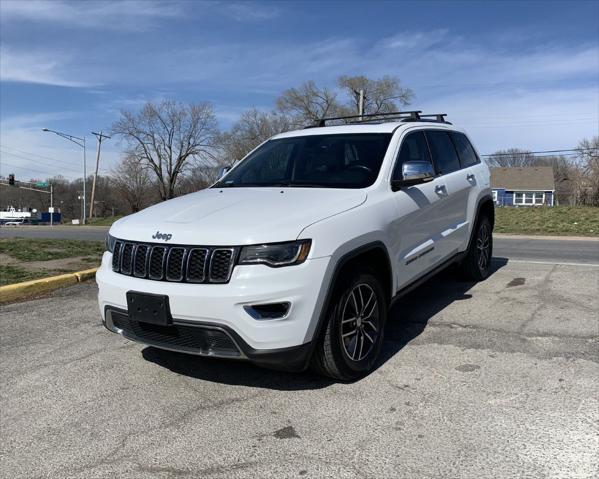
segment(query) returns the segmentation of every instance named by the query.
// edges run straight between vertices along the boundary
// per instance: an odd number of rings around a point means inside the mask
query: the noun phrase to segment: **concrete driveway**
[[[486,282],[474,285],[457,282],[448,274],[427,284],[393,306],[382,362],[373,374],[353,384],[332,383],[310,373],[290,374],[260,369],[249,364],[196,358],[138,345],[102,329],[97,309],[93,282],[64,290],[51,297],[2,307],[0,314],[1,458],[0,476],[8,478],[64,477],[89,478],[233,478],[237,477],[496,478],[597,477],[599,466],[599,267],[499,261],[495,260],[496,271]]]

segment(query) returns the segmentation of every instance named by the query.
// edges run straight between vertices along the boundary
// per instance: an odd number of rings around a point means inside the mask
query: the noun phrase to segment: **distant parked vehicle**
[[[31,213],[26,211],[18,211],[12,206],[10,206],[5,210],[0,211],[0,224],[11,225],[18,225],[23,224],[25,220],[31,220]]]

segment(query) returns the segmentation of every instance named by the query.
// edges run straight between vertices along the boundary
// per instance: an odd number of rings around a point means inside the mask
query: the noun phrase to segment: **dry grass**
[[[495,232],[502,233],[547,235],[592,236],[599,236],[599,207],[573,207],[560,206],[556,207],[508,207],[496,208],[495,212],[496,218]]]

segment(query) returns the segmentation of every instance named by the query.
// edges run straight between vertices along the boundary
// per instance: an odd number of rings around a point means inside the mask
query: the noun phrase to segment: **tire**
[[[493,246],[492,227],[489,218],[485,215],[481,215],[477,221],[475,227],[467,254],[461,265],[461,275],[465,280],[478,282],[486,279],[491,274],[491,262]]]
[[[326,325],[316,345],[312,362],[313,368],[318,372],[335,380],[348,381],[354,380],[366,375],[372,370],[381,351],[388,306],[385,294],[378,278],[370,271],[363,269],[352,271],[336,284],[332,302],[327,311]]]

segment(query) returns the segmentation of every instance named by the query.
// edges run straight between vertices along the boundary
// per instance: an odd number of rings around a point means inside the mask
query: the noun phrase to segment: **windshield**
[[[315,135],[269,140],[244,160],[220,181],[214,187],[280,186],[338,188],[363,188],[371,185],[377,177],[392,134],[347,134]]]

